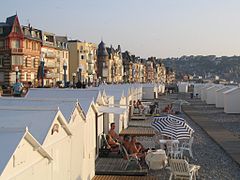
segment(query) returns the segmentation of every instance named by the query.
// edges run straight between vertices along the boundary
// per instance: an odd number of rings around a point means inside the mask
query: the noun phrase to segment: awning
[[[102,113],[108,113],[119,114],[123,114],[126,110],[126,108],[114,107],[103,106],[99,106],[98,109],[99,112]]]

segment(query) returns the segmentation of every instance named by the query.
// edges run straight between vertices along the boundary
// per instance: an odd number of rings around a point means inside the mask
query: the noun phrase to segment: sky
[[[98,44],[102,39],[108,46],[112,45],[116,48],[119,43],[123,51],[127,50],[136,55],[145,58],[151,56],[155,56],[159,58],[174,57],[179,57],[185,55],[208,55],[227,56],[240,55],[240,0],[83,0],[41,0],[37,1],[23,0],[2,0],[0,8],[0,22],[4,22],[7,17],[17,13],[21,24],[26,26],[29,22],[33,27],[41,29],[48,32],[52,32],[58,35],[66,35],[71,39],[77,39],[83,41],[92,42]]]

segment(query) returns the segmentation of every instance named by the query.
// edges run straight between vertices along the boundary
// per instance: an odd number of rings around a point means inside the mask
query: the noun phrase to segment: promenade
[[[208,105],[204,102],[203,102],[199,99],[190,99],[189,96],[184,95],[186,96],[181,95],[184,99],[191,103],[191,105],[189,106],[185,106],[183,107],[183,111],[207,133],[216,143],[220,145],[220,147],[240,165],[240,115],[235,114],[233,115],[229,114],[225,114],[222,109],[218,109],[213,105]]]

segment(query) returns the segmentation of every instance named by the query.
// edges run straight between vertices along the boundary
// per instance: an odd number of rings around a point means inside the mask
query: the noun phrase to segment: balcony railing
[[[11,51],[13,53],[23,53],[23,49],[21,48],[12,48]]]

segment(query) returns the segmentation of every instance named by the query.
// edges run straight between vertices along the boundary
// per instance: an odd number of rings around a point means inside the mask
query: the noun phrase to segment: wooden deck
[[[155,180],[159,179],[157,177],[149,176],[112,176],[108,175],[110,176],[105,175],[101,176],[100,175],[96,175],[92,180]]]
[[[148,169],[147,168],[143,168],[142,170],[137,169],[137,166],[135,169],[133,168],[125,170],[125,168],[127,164],[127,160],[126,160],[122,158],[98,158],[96,161],[96,165],[95,174],[98,175],[111,175],[124,176],[122,175],[129,176],[143,176],[147,175],[148,171]]]
[[[132,127],[128,127],[128,128],[121,131],[119,135],[121,136],[125,135],[136,136],[150,136],[150,137],[155,135],[154,130],[151,128],[146,128]]]
[[[144,114],[144,116],[140,115],[133,115],[131,118],[131,120],[145,120],[147,118]]]

